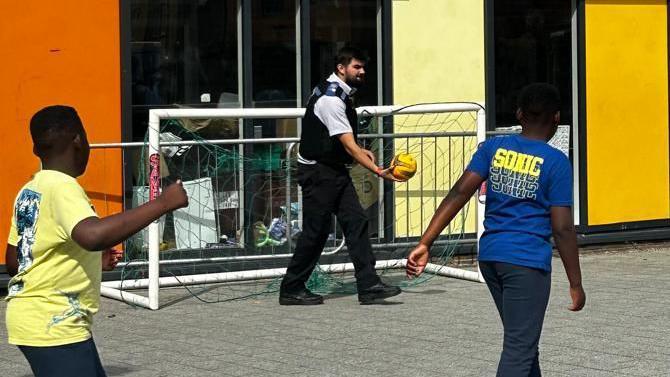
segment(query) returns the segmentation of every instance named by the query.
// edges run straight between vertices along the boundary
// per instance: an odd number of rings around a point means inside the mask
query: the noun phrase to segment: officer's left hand
[[[396,182],[403,182],[403,180],[396,178],[393,174],[393,170],[395,166],[391,166],[391,167],[382,170],[379,174],[379,176],[387,180],[388,180]]]

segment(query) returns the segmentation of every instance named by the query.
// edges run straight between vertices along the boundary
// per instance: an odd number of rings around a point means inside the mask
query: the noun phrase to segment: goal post
[[[421,155],[421,165],[424,166],[424,144],[435,157],[426,158],[433,172],[426,175],[426,180],[432,179],[430,185],[435,187],[430,197],[424,195],[424,179],[422,175],[419,202],[421,207],[420,214],[410,214],[415,192],[406,187],[407,207],[405,222],[407,230],[403,236],[374,244],[374,250],[392,250],[411,247],[411,231],[425,227],[424,220],[429,214],[428,202],[437,203],[436,195],[450,187],[438,188],[448,180],[438,181],[439,143],[448,143],[437,138],[448,138],[450,158],[455,138],[472,139],[476,145],[484,141],[486,137],[485,109],[477,103],[433,103],[404,106],[368,106],[356,108],[360,117],[382,118],[387,117],[416,116],[421,117],[409,128],[410,132],[390,133],[376,132],[360,136],[372,140],[378,140],[380,145],[388,141],[400,140],[404,148],[417,150]],[[146,260],[131,260],[124,263],[121,267],[144,266],[147,275],[115,281],[102,282],[101,295],[155,310],[160,308],[160,287],[247,281],[278,278],[284,275],[286,269],[272,266],[235,271],[173,274],[161,276],[161,266],[194,263],[220,263],[236,261],[258,262],[263,261],[283,261],[284,266],[291,255],[290,241],[287,252],[263,254],[213,256],[209,255],[187,256],[161,261],[162,233],[162,223],[158,219],[149,225],[146,234]],[[241,134],[236,138],[197,140],[161,140],[161,122],[175,120],[224,119],[242,121],[249,119],[300,119],[304,116],[305,108],[264,108],[243,109],[219,108],[215,109],[153,109],[149,110],[148,134],[146,152],[148,200],[154,200],[160,195],[162,171],[163,147],[187,148],[198,145],[228,146],[233,154],[231,158],[244,159],[243,146],[248,144],[259,145],[264,144],[269,145],[272,154],[272,145],[286,145],[299,143],[299,137],[243,138]],[[431,274],[479,282],[484,282],[480,272],[430,262],[425,271]],[[406,258],[396,257],[377,260],[376,269],[400,269],[406,267]],[[484,204],[476,199],[474,229],[478,241],[483,230]],[[353,272],[353,263],[332,263],[320,265],[320,270],[327,273]],[[465,241],[457,237],[437,240],[436,245],[456,245]],[[292,237],[290,233],[293,220],[290,214],[293,209],[289,198],[285,206],[288,213],[288,240]],[[450,122],[472,123],[472,129],[451,129]],[[210,185],[204,192],[194,191],[198,198],[216,196]],[[470,157],[463,141],[460,172]],[[199,233],[190,237],[197,239],[194,248],[208,248],[197,238]],[[244,176],[244,164],[236,160],[240,176]],[[241,213],[244,209],[244,195],[239,195],[238,200]],[[139,289],[146,290],[147,296],[130,291]],[[439,114],[450,116],[439,121],[435,120]],[[331,253],[341,250],[341,246],[330,249]],[[381,190],[378,194],[380,201],[385,199]],[[389,152],[380,147],[379,155]],[[245,229],[252,229],[251,224],[244,224]],[[288,148],[286,154],[288,159],[292,148]],[[243,215],[239,221],[241,225],[245,219]],[[464,225],[458,232],[465,233]],[[270,233],[274,230],[270,227],[266,231]],[[442,175],[453,174],[450,170]],[[291,180],[285,185],[290,188]]]

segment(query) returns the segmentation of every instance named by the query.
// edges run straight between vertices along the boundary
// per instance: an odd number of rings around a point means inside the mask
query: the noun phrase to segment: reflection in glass
[[[237,2],[225,0],[130,0],[130,43],[132,102],[132,140],[144,140],[147,127],[149,109],[164,107],[239,107],[238,89],[237,22]],[[225,156],[236,156],[237,146],[213,146],[209,145],[182,149],[180,153],[164,154],[164,172],[167,176],[180,177],[186,181],[194,181],[204,177],[211,178],[211,189],[220,198],[227,198],[239,191],[238,166]],[[239,136],[238,119],[201,119],[164,122],[161,126],[161,139],[180,140],[234,138]],[[225,206],[225,200],[219,200],[219,206],[216,210],[216,222],[219,235],[234,239],[238,236],[240,220],[236,209],[233,205]],[[141,149],[134,149],[128,159],[128,166],[133,166],[133,185],[146,185],[144,167],[140,157]]]
[[[517,97],[522,87],[533,82],[548,82],[558,87],[562,97],[561,124],[572,124],[571,73],[571,1],[559,0],[496,0],[494,10],[495,60],[495,72],[496,126],[506,126],[519,124],[515,116]]]
[[[295,20],[296,4],[295,0],[251,0],[251,59],[252,63],[251,80],[252,107],[297,107],[296,92],[296,25]],[[282,168],[287,165],[285,144],[247,145],[244,152],[252,160],[245,165],[247,194],[246,199],[250,213],[245,234],[249,243],[256,242],[259,229],[269,229],[273,221],[285,218],[287,205],[286,190],[287,170]],[[295,119],[247,119],[245,123],[245,137],[255,138],[292,137],[297,136],[297,123]],[[294,185],[292,202],[296,200],[296,190]]]
[[[252,85],[253,107],[296,107],[296,85],[295,0],[253,0],[251,12],[252,20]]]
[[[367,78],[366,83],[358,92],[354,99],[357,106],[378,104],[377,91],[378,75],[376,65],[376,22],[377,0],[312,0],[310,4],[311,68],[311,87],[315,86],[329,75],[334,69],[333,65],[334,57],[339,49],[347,45],[352,45],[364,50],[370,59],[366,71]]]
[[[206,107],[238,107],[237,36],[237,5],[235,1],[217,0],[197,1],[179,0],[154,1],[150,0],[132,0],[131,5],[131,52],[133,127],[133,138],[137,140],[144,137],[149,108],[176,105]]]

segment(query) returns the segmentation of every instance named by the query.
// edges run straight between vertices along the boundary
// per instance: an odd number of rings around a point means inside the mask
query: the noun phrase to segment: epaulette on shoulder
[[[328,96],[340,97],[343,101],[347,99],[347,95],[337,82],[331,82],[326,89],[325,95]]]

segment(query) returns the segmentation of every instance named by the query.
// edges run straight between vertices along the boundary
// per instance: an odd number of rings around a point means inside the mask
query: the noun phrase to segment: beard
[[[360,79],[355,76],[351,77],[347,77],[345,81],[346,84],[353,88],[359,88],[363,86],[364,82],[365,82],[364,77],[360,77]]]

